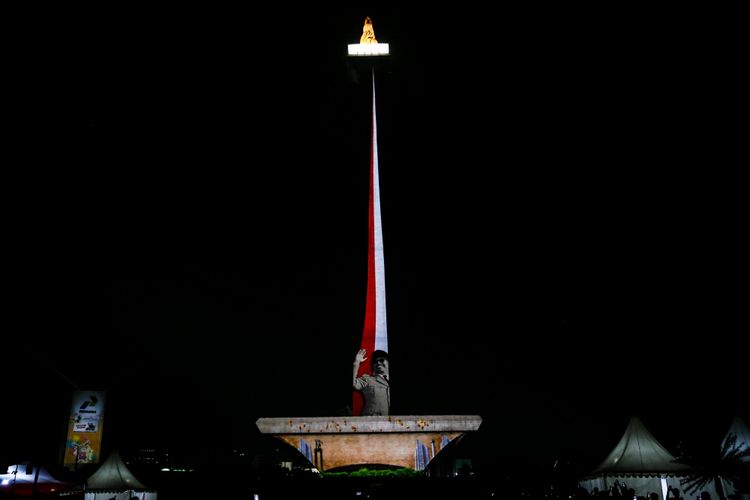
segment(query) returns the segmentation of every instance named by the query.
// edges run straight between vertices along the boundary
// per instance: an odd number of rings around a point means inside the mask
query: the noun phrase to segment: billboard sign
[[[66,445],[63,465],[75,467],[80,464],[99,463],[100,456],[105,400],[106,393],[102,391],[74,391],[67,432]]]

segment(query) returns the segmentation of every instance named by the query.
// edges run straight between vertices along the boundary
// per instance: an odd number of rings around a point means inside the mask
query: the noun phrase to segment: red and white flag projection
[[[371,135],[370,170],[369,210],[368,223],[369,234],[368,241],[368,269],[366,303],[364,327],[360,347],[366,350],[368,359],[374,350],[388,351],[386,312],[385,277],[379,182],[375,80],[373,71],[372,80],[372,112]],[[364,401],[361,392],[354,390],[353,395],[353,402],[352,409],[355,416],[361,415]],[[359,369],[358,376],[369,371],[369,363],[362,363]]]

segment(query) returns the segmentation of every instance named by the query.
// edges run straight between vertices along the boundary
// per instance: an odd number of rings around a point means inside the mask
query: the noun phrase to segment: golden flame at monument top
[[[375,36],[372,20],[368,15],[364,22],[362,33],[359,44],[348,44],[348,52],[350,56],[380,56],[389,54],[389,44],[385,43],[379,43]]]
[[[368,15],[364,21],[363,32],[360,39],[360,44],[378,43],[376,39],[372,22],[371,18]]]

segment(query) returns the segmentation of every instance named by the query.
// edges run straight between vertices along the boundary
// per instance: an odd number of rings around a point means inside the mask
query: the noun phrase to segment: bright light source
[[[1,483],[0,484],[2,485],[6,485],[10,483],[10,480],[8,479],[3,479]]]
[[[389,43],[372,43],[370,44],[348,44],[348,54],[351,56],[374,56],[389,55]]]

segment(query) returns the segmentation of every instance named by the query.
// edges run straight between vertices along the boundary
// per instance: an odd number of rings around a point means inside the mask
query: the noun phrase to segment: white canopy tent
[[[616,484],[625,484],[627,488],[634,489],[636,495],[647,495],[653,492],[661,499],[665,499],[669,485],[681,490],[680,479],[690,468],[686,465],[675,462],[675,457],[658,442],[637,417],[632,416],[622,437],[611,453],[607,457],[590,475],[579,483],[590,492],[595,488],[601,491],[609,490]]]
[[[150,489],[144,485],[134,476],[121,459],[119,452],[114,450],[96,472],[89,477],[86,483],[85,500],[128,500],[135,497],[139,500],[157,500],[157,492]]]
[[[5,474],[0,474],[0,497],[6,495],[27,496],[31,496],[33,489],[39,494],[48,494],[62,491],[70,487],[70,484],[60,481],[55,478],[43,467],[33,466],[29,464],[15,464],[9,466]]]
[[[750,429],[742,418],[737,415],[733,420],[721,444],[721,448],[724,452],[724,456],[733,452],[733,451],[740,452],[750,449]],[[732,482],[722,477],[721,479],[724,490],[727,495],[737,493],[739,493]],[[750,469],[750,455],[739,458]],[[735,442],[730,446],[732,438]]]
[[[725,448],[731,438],[735,439],[733,446],[728,451],[734,450],[741,451],[750,449],[750,428],[741,417],[737,416],[733,420],[722,442],[722,449]],[[750,456],[741,457],[742,462],[750,463]]]

